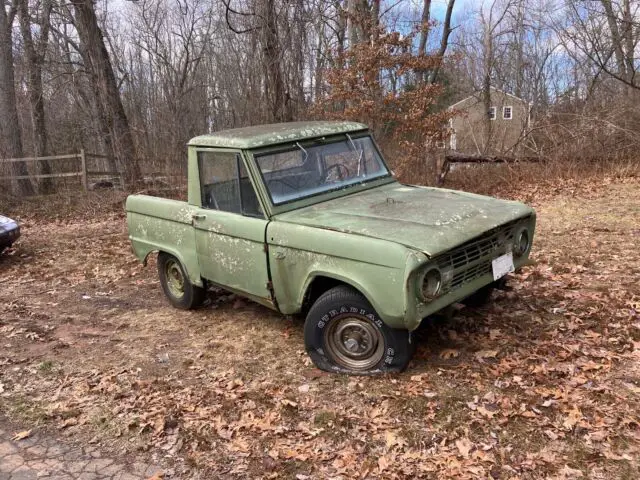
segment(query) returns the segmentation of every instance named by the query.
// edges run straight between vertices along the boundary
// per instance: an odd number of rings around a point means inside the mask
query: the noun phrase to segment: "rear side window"
[[[263,218],[262,210],[259,204],[255,191],[239,154],[230,152],[200,151],[198,155],[202,204],[202,208],[213,209]]]

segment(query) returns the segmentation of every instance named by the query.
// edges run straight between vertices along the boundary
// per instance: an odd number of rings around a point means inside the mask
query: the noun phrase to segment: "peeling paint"
[[[309,122],[294,122],[282,124],[274,124],[240,128],[227,130],[217,133],[199,136],[191,139],[188,144],[193,146],[237,148],[246,149],[264,147],[270,145],[279,144],[328,135],[366,130],[368,126],[356,122],[338,121],[311,121]]]

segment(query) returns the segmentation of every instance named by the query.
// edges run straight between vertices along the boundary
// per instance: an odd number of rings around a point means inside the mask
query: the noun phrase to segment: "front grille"
[[[517,220],[496,228],[456,248],[437,259],[438,266],[442,272],[449,272],[451,280],[445,288],[445,292],[452,291],[492,271],[492,260],[498,256],[506,252],[506,245],[512,243],[516,224],[520,221]]]
[[[449,287],[449,291],[454,290],[471,281],[488,273],[492,272],[492,266],[491,261],[486,261],[475,265],[467,269],[464,269],[454,275]]]

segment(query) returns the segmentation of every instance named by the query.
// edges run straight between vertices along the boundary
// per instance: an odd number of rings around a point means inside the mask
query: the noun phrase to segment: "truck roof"
[[[269,124],[225,130],[192,138],[187,144],[191,146],[218,147],[248,149],[292,142],[321,136],[367,130],[367,126],[361,123],[346,121],[306,121],[300,122]]]

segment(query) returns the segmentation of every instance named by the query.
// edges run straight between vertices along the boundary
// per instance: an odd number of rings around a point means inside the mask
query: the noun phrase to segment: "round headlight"
[[[517,256],[521,256],[525,254],[529,248],[530,239],[528,231],[525,227],[516,236],[514,245],[513,249],[513,253]]]
[[[442,283],[442,279],[441,272],[436,268],[432,268],[426,272],[423,278],[422,289],[422,295],[425,300],[429,300],[435,298],[439,293],[441,289]]]

